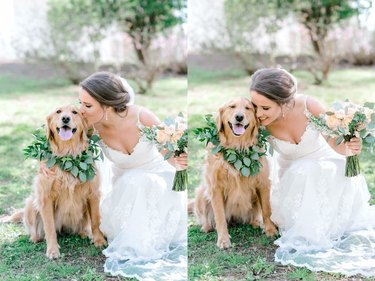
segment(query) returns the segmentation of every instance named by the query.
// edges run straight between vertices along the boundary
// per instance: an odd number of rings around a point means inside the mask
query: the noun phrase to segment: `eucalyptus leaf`
[[[56,161],[56,158],[53,157],[51,158],[47,161],[47,164],[46,164],[48,168],[50,168],[55,165]]]
[[[243,159],[243,164],[244,162],[245,166],[249,167],[251,163],[251,160],[249,158],[245,157]]]
[[[169,151],[168,153],[164,155],[164,159],[167,160],[173,156],[173,151]]]
[[[234,167],[238,170],[240,170],[243,165],[242,166],[242,161],[241,160],[237,160],[234,164]]]
[[[94,142],[98,142],[100,139],[100,137],[99,136],[94,134],[94,135],[91,136],[91,140]]]
[[[251,155],[251,159],[254,160],[259,160],[260,158],[258,154],[256,153],[255,153]]]
[[[367,143],[370,144],[374,144],[375,142],[375,137],[371,135],[369,135],[363,140]]]
[[[86,174],[83,172],[79,172],[79,180],[80,178],[81,182],[85,183],[83,182],[86,182],[87,178]]]
[[[87,163],[83,162],[80,162],[79,167],[83,169],[83,170],[87,170],[88,166],[87,167]]]
[[[94,162],[92,158],[90,157],[86,159],[85,158],[85,163],[89,164],[93,164]]]
[[[78,176],[79,170],[76,166],[73,166],[70,172],[71,172],[72,175],[76,177]]]
[[[242,175],[246,177],[248,177],[250,174],[250,169],[247,167],[242,167],[241,172]]]
[[[71,161],[67,161],[66,163],[65,161],[64,168],[66,170],[70,169],[73,165]]]
[[[212,153],[215,154],[219,153],[222,147],[219,145],[215,147],[211,150]]]
[[[228,158],[227,159],[228,162],[232,163],[236,161],[237,159],[236,155],[234,154],[230,154]]]

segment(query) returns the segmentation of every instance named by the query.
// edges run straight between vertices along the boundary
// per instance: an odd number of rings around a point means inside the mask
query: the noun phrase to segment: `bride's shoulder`
[[[318,100],[315,98],[311,96],[305,96],[306,109],[313,115],[315,116],[319,116],[321,114],[326,112],[325,106]]]
[[[134,106],[136,107],[135,110],[137,111],[137,115],[139,122],[145,126],[149,126],[158,125],[160,122],[159,118],[157,117],[155,113],[148,109],[148,108],[140,106]]]

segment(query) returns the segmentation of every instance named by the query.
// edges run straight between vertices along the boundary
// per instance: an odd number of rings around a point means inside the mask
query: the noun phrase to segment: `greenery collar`
[[[220,145],[219,135],[217,130],[216,123],[213,119],[212,113],[208,115],[205,115],[206,126],[201,128],[194,129],[193,132],[197,138],[201,142],[206,142],[206,146],[210,143],[214,145],[212,149],[212,154],[222,154],[225,161],[229,163],[245,177],[252,176],[258,174],[262,165],[260,158],[266,154],[268,145],[267,137],[269,136],[269,132],[263,127],[260,127],[259,132],[257,138],[258,139],[257,144],[246,149],[238,150],[236,149],[226,148]]]
[[[79,179],[82,183],[92,180],[96,174],[96,171],[94,163],[95,160],[103,159],[103,155],[98,143],[100,139],[97,135],[88,136],[89,147],[79,155],[75,156],[68,155],[60,157],[52,154],[49,142],[45,134],[45,129],[42,127],[36,129],[33,135],[35,139],[32,144],[23,149],[23,152],[26,158],[32,157],[41,161],[46,160],[46,164],[49,169],[56,164],[62,170],[72,173],[71,174]]]

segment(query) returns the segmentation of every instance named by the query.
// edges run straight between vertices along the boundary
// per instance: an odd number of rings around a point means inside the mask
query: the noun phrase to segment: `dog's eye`
[[[250,109],[247,105],[245,108],[246,110],[250,110]]]
[[[228,107],[232,108],[235,108],[237,106],[234,105],[232,105]]]
[[[56,113],[59,113],[57,114],[61,113],[61,110],[57,110]]]
[[[71,112],[74,114],[78,114],[78,112],[74,110]]]

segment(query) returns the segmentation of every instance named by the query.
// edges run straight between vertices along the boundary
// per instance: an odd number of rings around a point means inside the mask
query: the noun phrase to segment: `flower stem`
[[[346,157],[345,176],[348,177],[352,177],[356,176],[360,174],[360,169],[359,160],[357,155],[353,155],[355,156],[350,156]]]
[[[187,189],[188,177],[187,169],[184,170],[176,172],[174,179],[172,191],[183,191]]]

